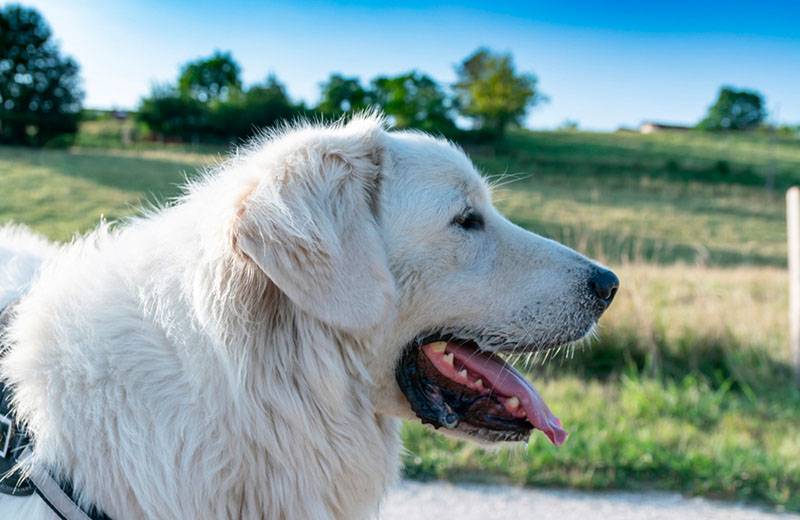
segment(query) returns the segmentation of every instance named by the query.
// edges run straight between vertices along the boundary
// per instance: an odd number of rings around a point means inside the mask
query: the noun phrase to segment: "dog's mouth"
[[[421,420],[437,429],[442,427],[463,432],[473,437],[491,442],[528,440],[532,429],[541,430],[554,445],[561,445],[568,435],[560,421],[550,410],[536,390],[519,372],[497,355],[482,351],[476,343],[447,337],[431,337],[413,342],[405,351],[396,369],[396,378],[413,411]]]

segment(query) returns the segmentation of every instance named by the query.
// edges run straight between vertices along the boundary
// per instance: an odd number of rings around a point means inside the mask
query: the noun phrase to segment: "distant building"
[[[692,129],[692,127],[680,125],[668,124],[656,122],[647,121],[642,123],[639,127],[639,132],[643,134],[648,134],[666,131],[687,131]]]

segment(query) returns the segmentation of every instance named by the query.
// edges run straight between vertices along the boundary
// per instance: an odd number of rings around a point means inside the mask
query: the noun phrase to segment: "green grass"
[[[694,133],[655,135],[527,132],[513,134],[498,148],[479,147],[469,150],[483,171],[492,177],[505,173],[495,194],[499,206],[516,222],[614,264],[627,259],[663,263],[679,261],[709,265],[785,265],[785,253],[783,188],[800,179],[800,140],[779,140],[771,142],[762,137],[710,136]],[[16,196],[14,201],[0,201],[0,217],[20,220],[49,235],[63,239],[74,231],[92,228],[101,214],[114,219],[131,214],[135,205],[151,197],[161,198],[176,194],[176,186],[188,172],[216,157],[214,148],[201,148],[201,154],[184,147],[157,148],[153,145],[139,144],[120,152],[98,147],[107,141],[102,130],[91,128],[78,137],[78,142],[88,145],[69,151],[46,151],[33,154],[23,149],[0,149],[0,178]],[[58,205],[80,200],[80,207],[73,210]],[[773,190],[764,188],[772,175]]]
[[[800,140],[771,140],[762,136],[713,136],[692,133],[659,135],[517,132],[499,147],[476,147],[469,150],[483,171],[491,176],[504,174],[494,192],[499,206],[512,220],[604,260],[618,271],[624,286],[603,322],[599,341],[529,368],[543,395],[573,435],[560,450],[548,446],[540,436],[527,448],[486,452],[472,445],[451,441],[411,424],[404,429],[406,474],[410,477],[508,481],[528,485],[565,485],[586,488],[660,488],[719,497],[757,500],[800,512],[800,396],[790,381],[786,349],[787,314],[783,188],[800,180]],[[142,203],[162,201],[178,194],[183,177],[219,159],[214,149],[137,144],[117,150],[103,148],[115,140],[113,126],[106,123],[85,129],[74,150],[35,150],[0,147],[0,221],[20,221],[54,239],[63,240],[95,226],[102,215],[111,220],[133,215]]]
[[[193,175],[201,165],[213,163],[215,156],[154,150],[122,151],[100,149],[48,150],[34,151],[29,149],[4,147],[0,149],[0,185],[2,189],[0,200],[0,222],[11,220],[29,225],[33,229],[57,240],[67,240],[77,232],[84,232],[96,226],[100,219],[115,220],[135,214],[143,204],[162,201],[179,193],[179,187],[186,175]]]
[[[526,448],[485,451],[472,445],[431,434],[421,426],[407,425],[403,433],[406,450],[404,457],[405,475],[420,479],[435,478],[475,481],[503,481],[525,485],[567,486],[588,489],[620,488],[677,490],[693,494],[767,502],[791,510],[800,510],[800,433],[800,392],[789,387],[780,392],[764,396],[732,391],[728,386],[716,387],[690,375],[679,381],[664,382],[635,375],[622,377],[615,385],[564,377],[539,386],[572,434],[565,445],[559,448],[551,447],[540,433]]]
[[[565,133],[533,133],[515,134],[497,151],[476,149],[477,162],[487,174],[507,174],[510,182],[520,173],[521,179],[497,190],[498,205],[520,224],[565,242],[594,256],[601,256],[613,263],[632,258],[661,263],[680,261],[713,265],[755,264],[785,265],[785,250],[783,189],[794,182],[800,182],[800,140],[766,141],[760,137],[710,136],[693,132],[661,135]]]

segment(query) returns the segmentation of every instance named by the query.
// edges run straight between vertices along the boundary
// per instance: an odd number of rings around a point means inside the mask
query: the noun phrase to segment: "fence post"
[[[789,335],[791,358],[795,373],[796,381],[800,386],[800,187],[792,187],[786,192],[787,214],[788,256],[789,278]]]

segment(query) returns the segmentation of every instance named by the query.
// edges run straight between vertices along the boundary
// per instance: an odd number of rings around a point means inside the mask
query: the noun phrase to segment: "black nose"
[[[590,277],[589,284],[591,291],[606,305],[611,304],[619,288],[619,280],[617,276],[609,270],[597,268]]]

